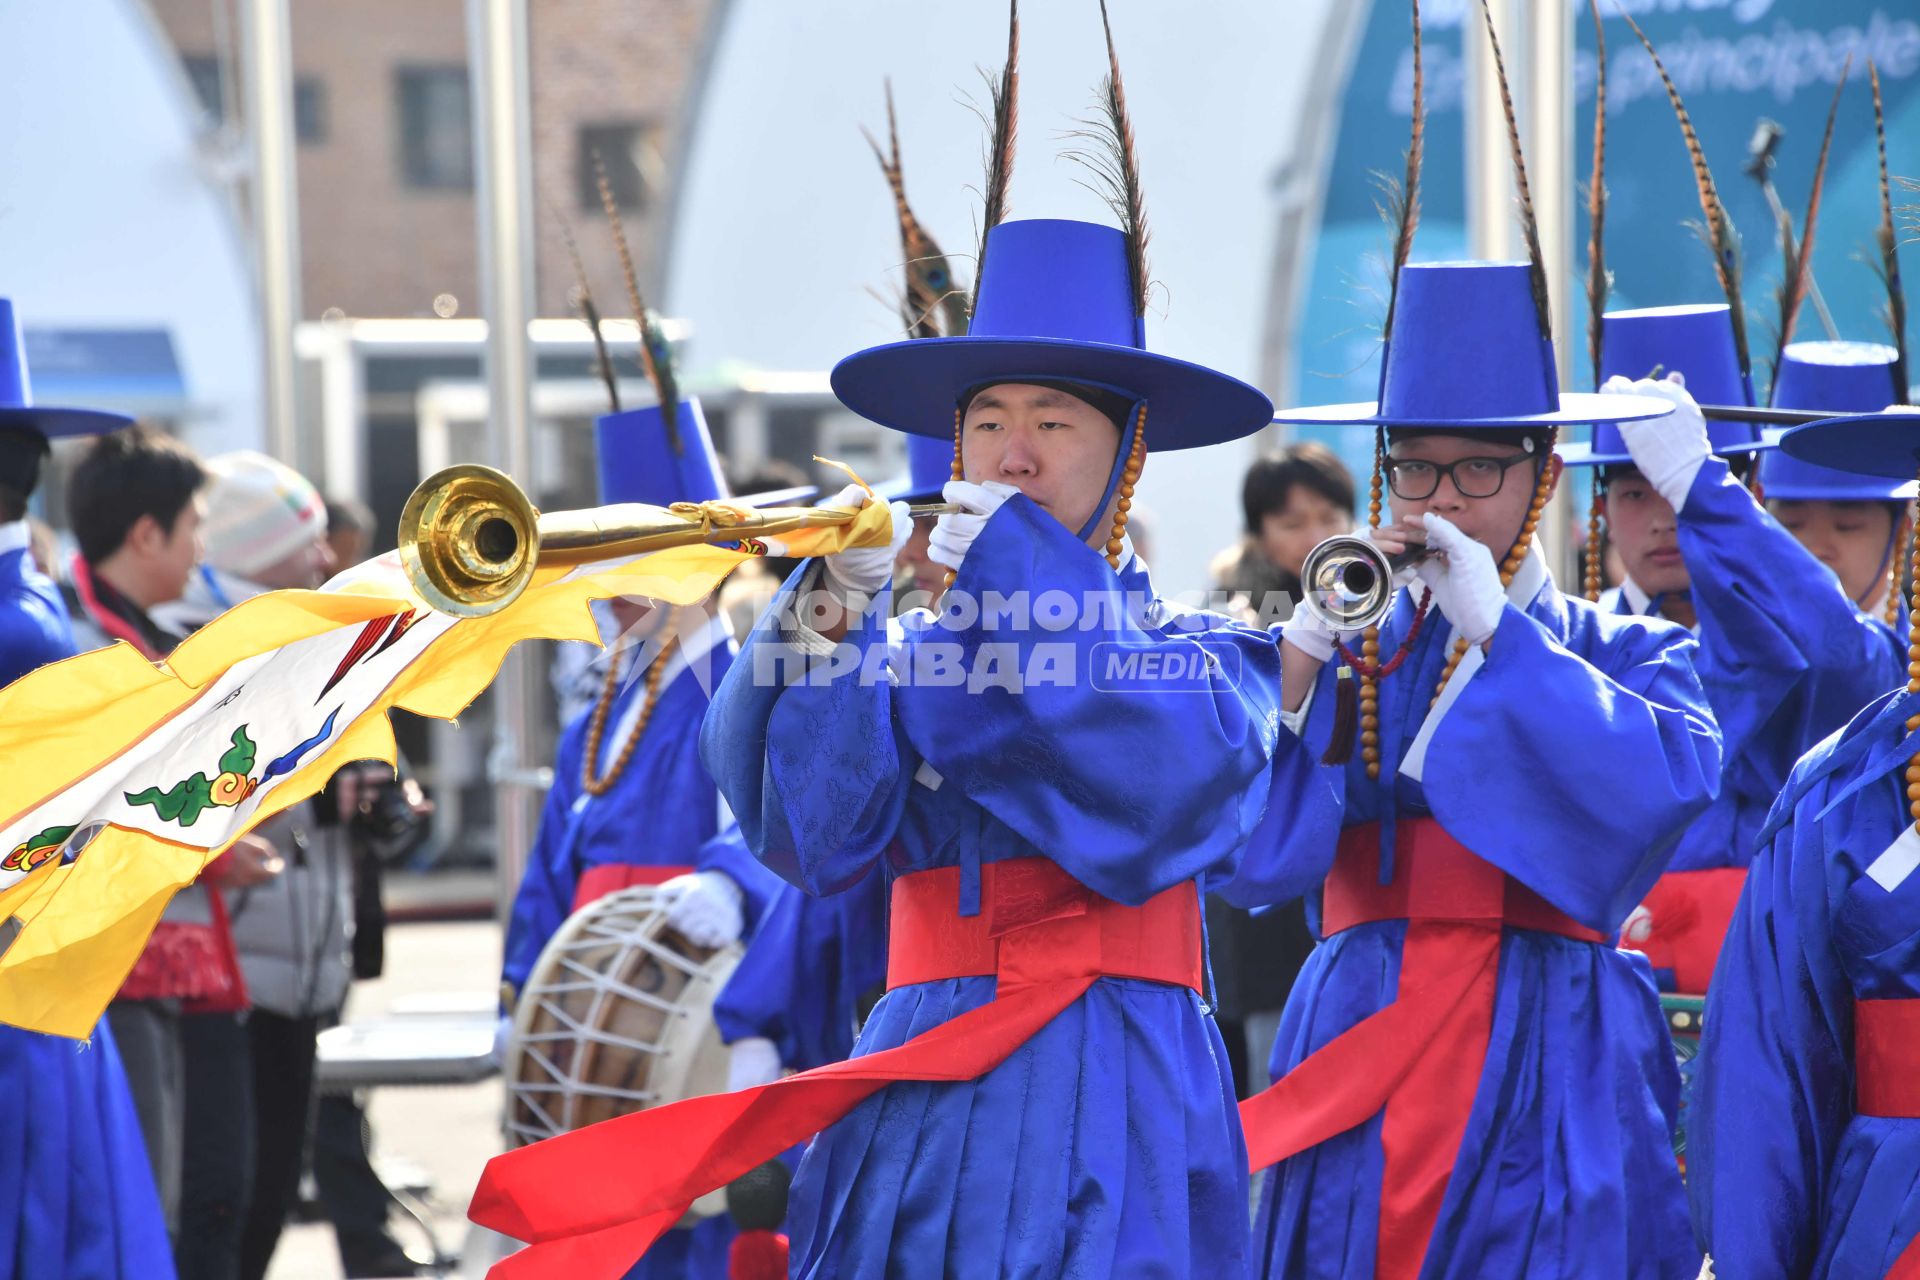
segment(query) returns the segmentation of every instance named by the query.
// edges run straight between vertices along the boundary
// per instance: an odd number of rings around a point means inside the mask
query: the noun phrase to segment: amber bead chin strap
[[[1534,492],[1521,532],[1500,568],[1499,579],[1503,590],[1508,588],[1530,551],[1532,542],[1551,490],[1553,452],[1558,428],[1549,428]],[[1435,689],[1433,701],[1437,701],[1469,647],[1465,637],[1458,637]]]
[[[645,700],[637,722],[615,761],[604,775],[598,776],[602,740],[610,710],[618,696],[622,653],[611,655],[605,682],[590,722],[583,760],[582,786],[586,793],[597,798],[609,791],[626,768],[645,731],[655,706],[665,667],[678,642],[677,636],[667,642],[648,667],[645,678]]]
[[[1920,528],[1909,534],[1909,567],[1912,583],[1913,598],[1909,602],[1909,693],[1920,693]],[[1904,771],[1910,818],[1920,827],[1920,754],[1915,754]],[[1920,714],[1905,722],[1908,733],[1920,728]]]
[[[1362,754],[1368,779],[1377,780],[1380,773],[1379,737],[1379,627],[1374,625],[1363,632],[1361,653],[1367,666],[1358,673],[1359,683],[1358,697]],[[1368,523],[1370,531],[1380,529],[1383,506],[1383,483],[1386,447],[1384,426],[1376,425],[1373,469],[1369,484]],[[1370,669],[1376,674],[1365,674]]]
[[[1601,533],[1600,490],[1599,469],[1595,467],[1590,482],[1590,503],[1586,546],[1584,550],[1584,594],[1588,601],[1598,603],[1602,591],[1603,563],[1601,548]]]
[[[1138,406],[1133,443],[1117,490],[1118,500],[1105,550],[1106,558],[1111,568],[1118,569],[1135,488],[1143,467],[1146,449],[1145,430],[1147,404],[1143,399]]]

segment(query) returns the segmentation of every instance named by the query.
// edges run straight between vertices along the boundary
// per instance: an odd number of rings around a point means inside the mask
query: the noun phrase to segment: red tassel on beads
[[[1358,717],[1357,698],[1357,685],[1352,668],[1344,663],[1338,668],[1335,696],[1335,717],[1328,745],[1320,759],[1323,765],[1344,765],[1350,761],[1355,741]]]

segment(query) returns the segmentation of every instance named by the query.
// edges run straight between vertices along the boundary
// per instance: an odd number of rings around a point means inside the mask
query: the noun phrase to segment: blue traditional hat
[[[1706,404],[1753,404],[1750,382],[1740,371],[1729,306],[1725,303],[1680,305],[1612,311],[1602,317],[1601,379],[1619,376],[1634,380],[1653,376],[1656,370],[1681,372],[1694,399]],[[1564,445],[1557,451],[1567,465],[1631,465],[1633,460],[1615,424],[1595,425],[1592,441]],[[1751,452],[1763,446],[1759,428],[1747,423],[1716,421],[1707,424],[1713,451],[1722,456]]]
[[[109,432],[131,424],[132,419],[123,415],[101,411],[35,405],[32,400],[22,334],[10,299],[0,297],[0,428],[24,429],[51,438]]]
[[[660,404],[603,415],[595,421],[600,495],[602,503],[639,503],[662,506],[677,502],[701,502],[725,497],[727,492],[699,401],[691,397],[680,400],[671,427]]]
[[[1843,473],[1900,482],[1906,496],[1913,496],[1920,473],[1920,408],[1896,406],[1885,412],[1816,421],[1788,430],[1781,439],[1776,460],[1782,456]]]
[[[929,501],[941,494],[945,485],[952,477],[952,446],[950,440],[918,435],[912,435],[907,440],[908,473],[876,487],[876,493],[886,501]]]
[[[833,390],[850,409],[894,430],[952,441],[961,394],[988,383],[1073,381],[1117,393],[1131,402],[1147,401],[1146,441],[1150,450],[1163,451],[1215,444],[1253,434],[1271,420],[1271,402],[1259,390],[1229,375],[1146,350],[1132,279],[1127,236],[1116,228],[1081,221],[1039,219],[1002,222],[988,230],[986,263],[967,335],[914,339],[873,347],[843,359],[832,372]]]
[[[1399,272],[1393,327],[1383,355],[1380,397],[1375,401],[1283,410],[1275,421],[1313,425],[1374,424],[1390,427],[1541,428],[1582,423],[1618,422],[1664,416],[1673,410],[1668,403],[1646,396],[1559,392],[1552,345],[1544,334],[1527,262],[1406,263]]]
[[[1914,468],[1892,475],[1848,466],[1850,434],[1863,419],[1853,418],[1808,424],[1787,432],[1768,433],[1768,442],[1782,445],[1763,460],[1761,479],[1766,498],[1793,501],[1900,501],[1915,495]],[[1786,347],[1774,385],[1774,407],[1872,415],[1906,398],[1893,377],[1899,352],[1883,344],[1845,341],[1817,341],[1792,344]],[[1882,456],[1876,448],[1862,444],[1867,456]],[[1861,441],[1887,436],[1883,429],[1874,437],[1863,435]],[[1790,439],[1800,442],[1790,449],[1785,442]],[[1823,428],[1807,435],[1809,427]]]

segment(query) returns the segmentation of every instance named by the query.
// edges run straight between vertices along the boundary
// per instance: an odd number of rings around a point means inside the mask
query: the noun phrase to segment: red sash
[[[679,876],[694,871],[693,867],[674,865],[644,865],[612,863],[589,867],[579,878],[571,909],[576,912],[585,905],[617,891],[638,885],[658,885]]]
[[[1920,998],[1860,1000],[1855,1003],[1854,1061],[1856,1077],[1856,1111],[1863,1115],[1897,1118],[1920,1118]],[[1889,1280],[1915,1280],[1920,1277],[1920,1237],[1908,1245],[1889,1272]]]
[[[1549,932],[1596,944],[1606,941],[1455,841],[1434,818],[1402,819],[1397,826],[1394,879],[1379,884],[1379,824],[1347,828],[1324,890],[1323,931],[1327,936],[1361,924],[1398,919],[1408,921],[1395,1001],[1322,1046],[1267,1090],[1241,1104],[1251,1166],[1258,1171],[1364,1123],[1382,1110],[1383,1175],[1375,1275],[1383,1280],[1415,1277],[1421,1268],[1477,1090],[1491,1032],[1501,930],[1507,927]]]
[[[620,1117],[493,1158],[468,1209],[472,1221],[530,1244],[489,1273],[497,1280],[616,1278],[682,1217],[691,1202],[835,1123],[866,1098],[894,1081],[971,1081],[993,1070],[1104,975],[1132,977],[1201,989],[1203,966],[1198,898],[1191,881],[1165,891],[1135,909],[1097,895],[1047,859],[1019,859],[982,866],[982,913],[959,916],[959,869],[946,868],[904,875],[894,882],[891,904],[889,986],[979,974],[998,976],[995,999],[895,1047],[734,1093],[705,1096]]]

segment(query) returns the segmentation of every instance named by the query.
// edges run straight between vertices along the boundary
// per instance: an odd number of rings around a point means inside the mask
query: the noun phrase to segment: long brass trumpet
[[[1392,611],[1395,594],[1393,579],[1399,571],[1424,559],[1430,553],[1426,546],[1411,547],[1391,557],[1365,538],[1338,534],[1315,545],[1304,558],[1301,574],[1303,597],[1299,605],[1328,626],[1338,631],[1356,631],[1380,624]]]
[[[541,514],[520,487],[504,473],[479,464],[457,464],[424,479],[409,498],[401,516],[398,545],[402,567],[415,591],[435,610],[463,617],[481,617],[507,607],[525,591],[540,567],[565,567],[686,545],[729,542],[851,523],[857,512],[843,507],[746,507],[723,501],[669,505],[620,504]],[[914,517],[960,510],[940,503],[909,508]]]

